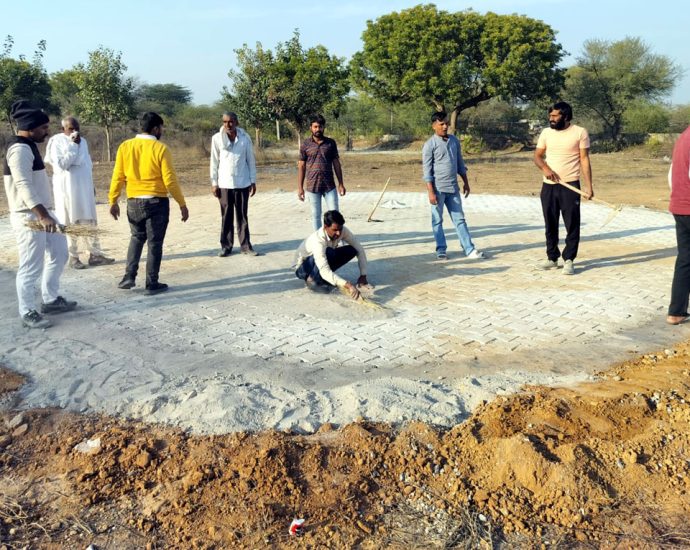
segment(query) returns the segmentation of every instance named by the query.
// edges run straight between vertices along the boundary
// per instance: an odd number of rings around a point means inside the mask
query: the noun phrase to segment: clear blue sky
[[[289,39],[296,28],[300,30],[302,44],[307,47],[322,44],[333,54],[349,59],[361,46],[361,35],[368,20],[422,3],[402,0],[345,0],[326,2],[299,0],[260,0],[256,1],[218,0],[185,1],[181,0],[122,0],[118,2],[75,0],[65,2],[42,0],[18,1],[2,0],[0,12],[0,40],[9,34],[15,38],[14,55],[24,54],[30,59],[39,40],[46,39],[45,66],[50,73],[87,61],[87,52],[102,45],[122,53],[129,75],[147,83],[176,83],[190,88],[195,103],[210,103],[218,99],[222,86],[230,84],[226,74],[235,64],[234,50],[246,43],[253,47],[257,41],[270,48]],[[641,37],[656,53],[668,56],[687,72],[669,99],[673,104],[690,104],[690,7],[679,0],[638,1],[604,0],[487,0],[474,2],[437,0],[435,4],[441,9],[455,12],[470,8],[478,12],[515,13],[542,20],[556,30],[558,40],[570,55],[564,61],[565,66],[571,64],[587,39],[619,40],[627,36]]]

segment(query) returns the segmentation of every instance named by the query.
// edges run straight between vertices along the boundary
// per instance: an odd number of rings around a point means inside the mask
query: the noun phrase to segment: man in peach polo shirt
[[[545,225],[547,259],[539,267],[543,269],[558,268],[558,259],[561,254],[558,244],[559,219],[562,214],[566,232],[565,247],[562,254],[563,262],[563,275],[574,275],[574,261],[577,255],[580,237],[580,195],[557,182],[564,182],[582,190],[585,198],[589,200],[593,197],[592,174],[589,155],[590,141],[587,130],[571,123],[572,117],[572,108],[567,102],[557,102],[549,108],[549,128],[544,129],[539,137],[534,156],[534,161],[543,174],[543,186],[540,194]],[[580,187],[580,177],[584,183]]]

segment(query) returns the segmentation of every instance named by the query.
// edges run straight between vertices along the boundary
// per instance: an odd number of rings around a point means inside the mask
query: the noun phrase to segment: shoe
[[[547,259],[542,263],[538,264],[536,268],[544,270],[554,269],[558,268],[558,264],[557,260],[553,260]]]
[[[144,293],[147,295],[153,295],[164,292],[168,290],[168,285],[163,283],[152,283],[154,284],[147,285]]]
[[[486,259],[486,257],[484,253],[480,251],[475,248],[466,256],[469,259]]]
[[[82,263],[78,257],[70,257],[69,263],[69,267],[80,270],[86,268],[86,266]]]
[[[261,254],[252,248],[250,248],[241,251],[243,255],[253,256],[257,256],[261,255]]]
[[[126,275],[125,275],[122,280],[117,284],[118,288],[123,289],[130,289],[134,287],[135,285],[135,279]]]
[[[45,318],[41,315],[35,310],[29,310],[26,314],[22,316],[22,322],[23,326],[27,328],[31,328],[44,329],[52,326],[51,321]]]
[[[227,248],[222,248],[220,252],[218,253],[218,257],[226,257],[230,255],[232,250],[233,249]]]
[[[437,259],[442,260],[447,260],[448,258],[446,252],[437,252],[436,257],[437,255]]]
[[[61,296],[58,296],[54,301],[41,304],[41,313],[45,314],[54,313],[61,313],[70,311],[76,308],[78,302],[74,301],[68,301]]]
[[[96,266],[109,265],[114,263],[116,259],[107,257],[103,255],[90,255],[88,262],[89,266]]]
[[[683,316],[676,316],[668,315],[666,319],[667,324],[672,325],[679,325],[686,322],[688,320],[688,316],[687,315]]]
[[[566,260],[564,263],[563,270],[563,274],[566,275],[574,275],[575,273],[573,262],[572,260]]]
[[[326,294],[330,293],[334,287],[329,284],[317,284],[312,277],[308,277],[305,281],[305,283],[308,289],[314,292]]]

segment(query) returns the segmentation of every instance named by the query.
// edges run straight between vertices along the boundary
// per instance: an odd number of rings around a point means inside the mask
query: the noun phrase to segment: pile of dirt
[[[492,547],[502,543],[555,546],[623,544],[690,546],[690,390],[690,345],[627,362],[602,375],[598,381],[570,389],[535,387],[481,406],[467,422],[445,431],[418,422],[395,428],[363,421],[336,429],[328,424],[310,436],[273,432],[201,437],[162,427],[104,417],[74,415],[55,410],[5,411],[0,420],[0,548],[148,548],[363,547]],[[0,374],[0,393],[14,390],[20,381],[5,371]],[[306,519],[303,537],[290,537],[287,529],[294,517]]]

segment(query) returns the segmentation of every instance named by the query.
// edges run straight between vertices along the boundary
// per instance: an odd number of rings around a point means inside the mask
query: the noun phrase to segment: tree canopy
[[[626,111],[639,105],[640,101],[653,102],[666,97],[673,89],[681,73],[680,69],[667,57],[651,53],[651,48],[639,38],[629,37],[619,41],[591,40],[584,42],[583,50],[575,65],[568,70],[564,95],[567,100],[571,101],[578,114],[599,120],[602,124],[605,132],[618,148],[622,147],[621,136],[624,125]]]
[[[96,50],[89,52],[89,60],[85,66],[81,64],[74,67],[77,72],[77,83],[79,88],[80,114],[86,121],[98,124],[104,128],[106,138],[107,156],[109,162],[112,157],[112,126],[118,122],[126,122],[133,117],[134,98],[133,93],[134,84],[133,79],[125,76],[126,67],[121,59],[121,54],[102,46]]]
[[[300,135],[307,127],[309,116],[327,110],[337,111],[337,105],[342,102],[349,91],[348,71],[342,59],[330,55],[325,47],[321,45],[304,50],[299,39],[299,34],[297,30],[289,41],[277,45],[269,73],[268,105],[277,118],[285,119]]]
[[[166,116],[170,117],[177,113],[180,109],[190,104],[192,99],[192,94],[189,89],[181,85],[173,83],[164,83],[160,84],[143,84],[136,89],[135,94],[136,105],[138,110],[142,112],[153,111]]]
[[[32,62],[27,61],[24,56],[20,55],[17,60],[11,56],[14,43],[12,36],[7,36],[0,54],[0,110],[11,125],[10,108],[17,99],[26,99],[30,101],[37,107],[42,108],[49,113],[55,110],[51,100],[51,88],[47,74],[42,64],[43,54],[46,48],[45,41],[40,41],[34,54],[34,58]]]
[[[276,118],[268,100],[273,56],[272,52],[263,48],[262,44],[257,42],[254,51],[245,44],[241,48],[235,50],[238,69],[229,71],[228,75],[232,81],[232,92],[225,87],[222,92],[222,102],[238,113],[241,123],[254,128],[256,133],[255,142],[257,146],[261,145],[260,130],[265,123]]]
[[[457,115],[462,111],[494,97],[527,101],[545,96],[553,96],[562,87],[563,73],[557,66],[563,55],[562,47],[555,39],[555,32],[543,22],[520,15],[479,14],[471,10],[453,13],[438,10],[432,3],[385,15],[374,21],[369,21],[362,36],[363,49],[352,57],[351,69],[355,85],[379,98],[395,103],[423,99],[435,108],[451,113],[451,124],[454,128]]]

